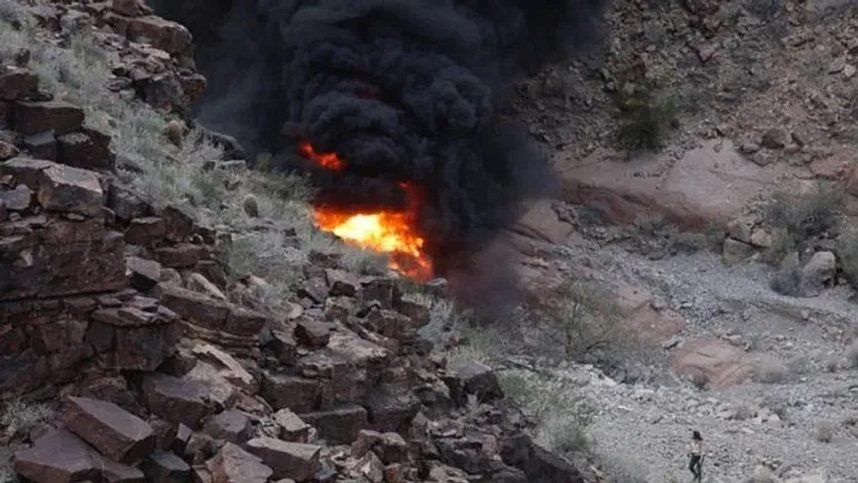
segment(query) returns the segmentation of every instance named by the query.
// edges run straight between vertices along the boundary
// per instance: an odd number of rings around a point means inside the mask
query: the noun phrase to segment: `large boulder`
[[[599,150],[581,163],[571,164],[565,159],[556,161],[564,186],[564,195],[567,200],[595,207],[613,219],[624,222],[633,222],[637,217],[659,214],[683,226],[690,227],[705,227],[710,224],[724,225],[741,214],[744,207],[759,194],[772,185],[785,168],[777,164],[764,168],[748,162],[727,141],[706,141],[699,148],[688,151],[677,161],[639,157],[628,160]],[[653,173],[642,177],[641,173]]]
[[[246,447],[249,452],[257,456],[274,471],[274,478],[289,478],[298,482],[312,481],[319,468],[319,458],[321,451],[321,447],[316,445],[288,442],[268,437],[254,438],[246,443]]]
[[[54,430],[37,439],[32,448],[16,453],[13,460],[15,471],[29,481],[37,483],[51,483],[79,481],[143,482],[145,478],[143,472],[135,468],[118,463],[105,458],[95,451],[79,438],[67,430]]]
[[[0,234],[0,300],[36,297],[40,298],[113,291],[126,287],[122,239],[118,233],[106,231],[100,220],[88,220],[78,221],[36,216],[25,218],[11,226],[13,233],[7,236]]]
[[[13,101],[20,100],[28,94],[35,91],[38,86],[38,79],[36,75],[25,69],[14,67],[6,67],[0,70],[0,101]]]
[[[143,399],[149,411],[168,421],[180,423],[192,428],[196,428],[202,418],[212,411],[207,396],[207,391],[204,385],[196,381],[169,376],[164,374],[155,373],[144,377],[142,384]]]
[[[277,426],[280,439],[290,442],[304,443],[308,442],[311,426],[304,422],[299,416],[289,409],[281,409],[276,412],[273,417],[275,425]]]
[[[82,126],[84,119],[84,114],[81,108],[63,101],[46,101],[44,102],[19,102],[15,104],[13,111],[13,125],[16,130],[25,135],[30,135],[50,130],[59,135],[79,130]]]
[[[503,392],[499,384],[497,377],[492,368],[481,363],[464,360],[457,360],[449,366],[449,374],[443,379],[450,389],[451,397],[460,404],[466,403],[468,394],[475,396],[481,401],[487,401],[503,397]]]
[[[39,203],[43,208],[50,211],[69,212],[94,217],[100,217],[104,203],[104,194],[97,174],[93,172],[59,164],[48,161],[17,157],[0,164],[0,174],[10,175],[15,180],[26,185],[35,192]]]
[[[140,466],[146,477],[148,482],[157,483],[169,483],[184,482],[189,480],[191,468],[187,463],[172,452],[168,452],[158,451],[149,456]]]
[[[803,267],[802,272],[804,280],[815,287],[820,287],[834,281],[837,270],[837,260],[835,254],[829,251],[819,251],[814,254]]]
[[[110,402],[80,397],[70,397],[67,402],[63,420],[68,429],[90,444],[105,456],[113,460],[126,463],[136,463],[156,449],[156,436],[152,428],[148,423]]]
[[[205,463],[211,475],[211,483],[266,483],[273,473],[271,469],[263,463],[260,458],[231,443],[226,443],[212,459]]]
[[[725,341],[714,339],[706,339],[687,343],[678,349],[672,361],[672,368],[675,373],[689,377],[697,384],[704,385],[714,388],[723,388],[742,383],[753,373],[753,365],[746,356],[743,350]]]
[[[249,438],[252,428],[250,418],[245,414],[239,411],[233,410],[227,410],[209,418],[206,422],[203,430],[213,438],[219,440],[223,440],[237,444],[241,444]]]
[[[320,437],[330,444],[350,444],[357,438],[360,430],[365,429],[368,425],[366,408],[358,406],[349,406],[327,411],[321,411],[310,413],[302,414],[301,418],[317,428]]]
[[[262,379],[261,396],[275,409],[287,408],[297,413],[303,413],[312,411],[318,408],[321,395],[321,386],[316,380],[282,374],[276,374],[265,372]]]
[[[152,305],[143,309],[131,306],[101,309],[93,313],[87,337],[104,366],[117,369],[153,371],[175,352],[181,333],[181,328],[176,315],[164,307],[159,306],[152,299]]]

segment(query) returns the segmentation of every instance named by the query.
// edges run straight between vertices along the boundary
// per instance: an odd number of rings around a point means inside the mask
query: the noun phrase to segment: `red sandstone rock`
[[[298,482],[309,481],[313,479],[319,467],[320,446],[307,444],[287,442],[267,437],[253,439],[247,442],[246,447],[249,452],[257,456],[274,471],[274,478],[290,478]]]
[[[78,130],[83,126],[84,114],[81,108],[63,101],[47,101],[43,102],[19,102],[15,104],[13,111],[13,128],[26,136],[46,131],[52,131],[58,135]]]
[[[116,461],[127,463],[136,463],[156,449],[156,436],[148,423],[112,403],[89,398],[69,397],[63,417],[67,428],[98,450],[105,456]]]

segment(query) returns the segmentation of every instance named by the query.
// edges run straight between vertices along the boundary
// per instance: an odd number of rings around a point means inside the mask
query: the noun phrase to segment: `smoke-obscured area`
[[[553,176],[523,129],[500,114],[508,88],[519,78],[565,56],[591,37],[599,0],[280,0],[180,2],[164,0],[152,2],[161,14],[181,21],[195,33],[199,67],[209,79],[210,89],[197,114],[205,125],[237,136],[252,151],[273,151],[280,166],[296,166],[295,141],[308,139],[318,151],[339,153],[348,166],[344,172],[319,174],[320,202],[347,206],[358,198],[362,204],[390,205],[404,180],[422,187],[427,196],[420,213],[420,226],[440,271],[464,272],[480,258],[471,256],[489,244],[500,228],[516,220],[515,209],[524,197],[540,195],[551,189]]]

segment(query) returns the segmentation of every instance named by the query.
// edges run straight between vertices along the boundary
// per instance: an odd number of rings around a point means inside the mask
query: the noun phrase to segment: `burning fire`
[[[433,276],[433,264],[431,258],[424,251],[425,239],[418,233],[416,219],[421,197],[418,189],[408,183],[402,183],[401,187],[405,190],[407,197],[407,208],[401,211],[389,210],[381,210],[370,212],[356,212],[339,207],[321,206],[314,206],[315,222],[321,230],[332,233],[346,241],[360,247],[389,255],[390,259],[389,266],[403,274],[418,280],[427,280]],[[301,154],[328,169],[341,170],[345,168],[345,163],[334,153],[317,153],[310,143],[303,142],[298,146]]]
[[[340,159],[336,153],[317,153],[314,147],[308,141],[302,141],[299,145],[299,151],[302,156],[315,162],[319,165],[327,169],[338,171],[345,169],[345,163]]]

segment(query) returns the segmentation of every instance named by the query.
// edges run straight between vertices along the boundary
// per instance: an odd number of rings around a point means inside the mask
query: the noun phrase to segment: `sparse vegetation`
[[[849,226],[843,230],[838,240],[838,253],[843,273],[846,275],[853,286],[858,287],[858,227],[853,226]]]
[[[776,384],[785,382],[790,375],[788,367],[776,360],[765,358],[760,358],[754,365],[753,371],[754,369],[753,377],[755,381],[768,384]]]
[[[805,295],[806,291],[804,278],[797,254],[794,253],[783,260],[780,267],[774,273],[770,281],[770,287],[776,292],[788,296],[796,297]]]
[[[844,352],[847,362],[850,368],[858,368],[858,339],[849,344],[846,348]]]
[[[533,415],[537,422],[535,430],[535,440],[549,450],[565,453],[586,451],[590,444],[587,428],[592,424],[595,410],[590,404],[578,394],[574,381],[568,380],[560,374],[540,373],[517,369],[500,372],[500,383],[506,395],[528,413]]]
[[[30,19],[21,19],[21,9],[6,0],[0,1],[0,56],[11,58],[24,47],[31,52],[30,68],[39,76],[41,88],[57,98],[83,106],[89,124],[111,135],[113,149],[120,157],[131,160],[141,172],[120,172],[120,177],[133,184],[142,195],[155,204],[179,204],[192,209],[198,222],[214,226],[225,224],[224,231],[247,234],[237,236],[225,257],[236,279],[253,273],[268,280],[278,293],[282,294],[287,286],[299,280],[301,265],[312,250],[338,255],[347,268],[364,273],[382,273],[387,262],[385,257],[349,246],[315,230],[307,202],[314,193],[305,177],[266,171],[235,173],[216,167],[224,151],[208,137],[202,129],[186,127],[175,119],[169,121],[149,106],[132,98],[117,99],[115,95],[105,95],[115,55],[96,42],[87,26],[73,33],[63,42],[56,44],[36,32]],[[247,229],[257,215],[276,221],[276,226],[267,231],[252,231]],[[281,233],[289,228],[294,229],[297,238],[289,240]],[[256,202],[249,210],[247,201],[251,195]]]
[[[20,400],[12,400],[5,403],[0,414],[0,429],[5,435],[10,436],[25,434],[36,427],[36,426],[52,417],[53,411],[51,407],[45,404],[27,402]]]
[[[541,323],[551,330],[557,330],[562,341],[566,357],[570,360],[580,360],[598,350],[612,346],[615,347],[624,345],[629,339],[629,335],[622,324],[618,308],[609,294],[581,281],[565,283],[555,291],[555,295],[542,307],[537,308]]]
[[[775,191],[763,209],[763,217],[766,224],[774,229],[772,246],[764,258],[771,263],[779,263],[785,255],[796,250],[801,243],[811,238],[828,234],[838,227],[838,209],[842,203],[842,192],[820,181],[810,192],[798,195],[785,191]]]
[[[676,99],[659,91],[657,83],[647,78],[637,69],[631,68],[624,74],[618,83],[615,98],[615,103],[619,110],[619,142],[622,147],[633,150],[646,150],[655,151],[661,148],[665,134],[670,124],[676,120],[678,109]]]
[[[720,251],[725,235],[724,231],[716,226],[711,226],[700,232],[682,231],[659,215],[638,217],[634,222],[633,227],[634,231],[632,240],[635,249],[643,255],[650,256],[684,253],[688,254],[703,250]]]
[[[833,440],[835,431],[835,427],[830,423],[826,422],[822,422],[817,425],[814,431],[814,439],[819,442],[824,443],[829,443]]]

